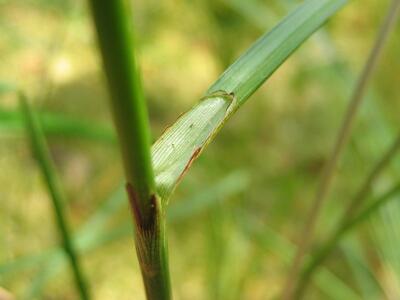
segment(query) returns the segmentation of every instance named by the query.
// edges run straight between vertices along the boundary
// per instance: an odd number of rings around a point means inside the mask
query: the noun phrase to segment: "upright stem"
[[[30,107],[24,95],[20,92],[19,97],[22,111],[24,115],[26,122],[27,131],[29,135],[34,153],[38,161],[41,171],[50,194],[56,221],[62,239],[64,251],[66,252],[73,273],[76,286],[80,294],[82,300],[86,300],[90,299],[89,292],[75,248],[71,236],[69,226],[62,207],[65,202],[65,198],[60,185],[55,168],[53,164],[49,150],[46,144],[45,137],[37,117]]]
[[[350,202],[345,211],[339,224],[330,238],[318,252],[312,258],[310,262],[302,274],[296,291],[296,297],[301,298],[304,294],[306,288],[314,273],[317,269],[325,260],[333,250],[340,240],[343,235],[355,224],[361,215],[361,217],[372,209],[367,209],[361,212],[359,215],[355,216],[357,211],[363,202],[367,197],[373,184],[382,172],[396,155],[400,148],[400,133],[394,142],[374,167],[359,190]],[[397,191],[398,187],[395,187],[394,191]],[[392,192],[390,190],[389,196]],[[372,208],[377,205],[373,205]]]
[[[127,183],[126,186],[134,220],[136,249],[148,299],[155,299],[159,300],[171,298],[165,231],[165,219],[163,205],[156,193],[155,183],[150,152],[150,132],[146,105],[143,94],[134,52],[133,34],[132,30],[133,26],[128,13],[128,8],[124,0],[89,0],[91,7],[106,74],[111,95],[111,106],[121,148]]]
[[[386,40],[388,36],[395,24],[397,14],[400,4],[400,0],[392,0],[388,13],[379,31],[374,45],[371,51],[355,88],[345,115],[343,120],[331,155],[323,170],[320,182],[309,212],[307,216],[305,225],[299,239],[296,255],[290,268],[288,274],[281,297],[284,300],[288,300],[293,298],[294,287],[296,284],[304,258],[308,251],[314,234],[317,221],[321,211],[322,206],[330,190],[338,161],[349,138],[356,114],[361,104],[370,78],[376,66]]]

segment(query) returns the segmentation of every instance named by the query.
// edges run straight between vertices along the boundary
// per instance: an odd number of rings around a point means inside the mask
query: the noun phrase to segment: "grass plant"
[[[272,31],[264,35],[231,66],[220,77],[208,90],[198,105],[181,117],[155,144],[152,149],[153,162],[150,161],[149,130],[146,108],[141,86],[138,68],[133,50],[132,32],[127,8],[122,0],[110,1],[90,1],[111,95],[111,105],[121,147],[127,183],[127,189],[134,220],[136,248],[148,299],[171,299],[165,231],[165,205],[175,187],[194,161],[211,141],[226,121],[289,56],[317,29],[334,13],[345,4],[346,0],[327,0],[321,1],[309,0],[291,13]]]
[[[357,152],[358,140],[351,134],[358,116],[363,121],[362,107],[373,75],[390,34],[394,30],[400,7],[400,0],[392,0],[375,41],[351,95],[329,157],[322,168],[321,177],[308,214],[300,218],[306,220],[303,229],[299,232],[298,243],[291,242],[259,216],[253,215],[238,203],[233,210],[227,200],[249,193],[252,178],[248,169],[234,172],[192,193],[185,201],[169,204],[176,189],[195,161],[205,150],[229,120],[242,106],[305,41],[343,7],[347,4],[348,0],[306,0],[296,6],[290,1],[270,1],[281,10],[291,9],[290,13],[257,40],[209,86],[194,106],[169,126],[153,144],[148,111],[150,95],[145,95],[140,71],[139,46],[135,33],[141,33],[132,17],[131,8],[126,0],[88,0],[109,94],[109,105],[116,132],[110,127],[48,111],[35,112],[18,86],[10,81],[0,81],[0,95],[18,94],[22,107],[18,110],[0,108],[0,134],[18,136],[25,128],[52,201],[53,208],[62,243],[38,253],[16,258],[8,263],[0,264],[0,277],[11,278],[20,272],[42,266],[25,291],[23,299],[41,298],[48,282],[69,265],[81,299],[91,299],[80,258],[116,240],[133,236],[147,300],[167,300],[181,297],[179,289],[171,285],[169,265],[167,226],[183,224],[201,214],[206,214],[206,259],[209,263],[206,270],[208,296],[217,299],[239,299],[247,297],[244,288],[251,280],[247,275],[251,276],[258,272],[264,251],[273,254],[285,267],[284,283],[280,288],[280,299],[290,300],[308,297],[308,288],[312,282],[329,299],[362,300],[370,288],[375,296],[386,291],[368,261],[356,242],[349,243],[343,238],[379,213],[400,194],[400,185],[397,179],[383,193],[371,194],[373,188],[383,172],[393,166],[400,146],[400,135],[377,161],[346,207],[338,223],[319,247],[312,247],[317,238],[316,231],[320,215],[332,188],[339,163],[349,143],[352,152]],[[125,177],[118,189],[104,200],[73,235],[65,215],[65,197],[46,140],[47,135],[94,142],[96,147],[119,147]],[[276,18],[266,5],[257,1],[224,0],[215,4],[214,21],[219,12],[218,5],[225,5],[259,30],[272,25]],[[342,251],[357,281],[362,287],[362,293],[324,264],[336,248]],[[331,56],[333,69],[345,74],[340,90],[351,88],[351,71],[345,68],[338,55],[324,52],[324,56]],[[320,32],[315,42],[323,49],[335,47],[324,32]],[[124,211],[127,197],[132,219],[115,223],[114,217]],[[44,88],[40,93],[45,99],[53,92],[54,84],[44,76],[42,82]],[[230,59],[231,49],[220,49],[220,60],[224,66]],[[245,255],[240,264],[235,262],[245,248],[257,258],[253,260]],[[388,246],[381,252],[390,253]],[[239,247],[237,240],[245,241]]]

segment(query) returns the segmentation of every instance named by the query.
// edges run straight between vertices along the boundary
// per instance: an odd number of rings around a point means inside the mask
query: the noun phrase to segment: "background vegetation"
[[[317,186],[322,167],[327,160],[350,95],[367,56],[389,1],[353,1],[297,51],[226,125],[218,137],[197,161],[171,200],[168,217],[170,265],[175,299],[269,299],[277,295],[284,282],[298,236]],[[36,162],[32,157],[13,86],[18,85],[26,91],[39,111],[66,197],[64,209],[78,242],[82,262],[94,299],[144,299],[143,288],[131,237],[130,217],[122,185],[122,170],[107,104],[107,92],[87,5],[85,1],[3,0],[0,4],[0,209],[0,285],[20,299],[77,299],[65,256],[58,246],[58,234],[46,188]],[[139,1],[133,3],[139,57],[151,121],[153,141],[182,113],[192,107],[218,75],[261,34],[269,29],[300,1],[281,0]],[[394,194],[393,200],[346,238],[315,277],[306,299],[393,299],[400,294],[400,203]],[[342,157],[332,192],[318,224],[317,241],[323,241],[335,225],[344,209],[370,170],[393,140],[399,127],[400,27],[396,26],[373,78],[353,131],[350,143]],[[399,180],[400,162],[398,157],[373,186],[370,196],[379,196]]]

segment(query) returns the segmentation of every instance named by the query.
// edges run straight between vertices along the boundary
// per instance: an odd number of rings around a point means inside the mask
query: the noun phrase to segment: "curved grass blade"
[[[340,9],[347,1],[343,0],[308,0],[285,18],[271,31],[264,35],[249,48],[235,63],[224,72],[221,76],[208,90],[198,105],[182,116],[175,124],[170,127],[152,147],[152,154],[154,170],[156,175],[156,181],[157,191],[164,201],[168,199],[175,187],[193,162],[218,132],[223,125],[229,118],[286,59],[317,29],[332,15]]]

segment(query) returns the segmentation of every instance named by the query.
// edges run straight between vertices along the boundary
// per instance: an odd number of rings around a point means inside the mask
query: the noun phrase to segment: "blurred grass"
[[[69,224],[65,215],[65,210],[63,205],[66,201],[54,164],[49,151],[45,137],[35,113],[31,107],[24,93],[19,91],[18,96],[22,113],[26,124],[26,128],[27,136],[30,142],[32,152],[37,161],[41,173],[51,200],[52,208],[56,226],[58,230],[60,243],[64,252],[67,256],[76,288],[82,300],[90,300],[90,295],[89,288],[85,278],[82,266],[74,244],[72,238],[72,233]]]
[[[287,259],[277,239],[263,244],[246,230],[247,221],[239,222],[243,212],[259,221],[254,226],[258,237],[268,239],[270,227],[290,242],[297,233],[327,154],[353,84],[384,11],[385,2],[366,0],[361,2],[353,2],[296,53],[231,121],[221,132],[219,137],[196,163],[177,191],[170,205],[181,205],[197,193],[201,195],[204,186],[212,186],[236,169],[245,169],[250,178],[246,192],[219,196],[219,211],[214,215],[203,209],[202,201],[187,210],[194,216],[169,225],[170,251],[172,262],[177,299],[208,299],[211,293],[219,293],[221,299],[230,299],[229,284],[235,284],[235,292],[244,299],[270,299],[282,283]],[[28,91],[43,117],[43,125],[46,133],[70,203],[67,213],[75,229],[84,227],[96,213],[106,195],[111,193],[122,179],[118,153],[112,143],[104,89],[95,56],[94,44],[84,2],[77,1],[8,1],[1,1],[0,18],[1,82],[16,83]],[[133,1],[140,36],[140,56],[146,93],[149,99],[152,129],[155,137],[182,112],[186,111],[223,69],[229,64],[262,32],[269,28],[299,1],[173,1]],[[35,260],[47,259],[55,247],[56,234],[50,226],[39,232],[51,212],[44,200],[47,196],[26,150],[21,134],[21,125],[15,97],[3,87],[0,99],[0,178],[0,265],[5,266],[24,257],[36,256]],[[371,84],[350,148],[344,154],[330,202],[324,210],[317,232],[317,245],[336,223],[345,202],[355,191],[370,168],[390,142],[399,127],[398,79],[400,42],[400,29],[398,25]],[[383,298],[397,289],[400,273],[390,266],[396,266],[397,228],[394,222],[398,201],[396,196],[380,215],[371,219],[344,240],[327,265],[331,274],[326,280],[328,290],[321,287],[318,279],[310,290],[309,299],[335,299],[332,292],[345,293],[363,299],[367,294]],[[130,218],[121,197],[121,209],[109,208],[112,216],[98,232],[105,242],[82,257],[90,282],[95,282],[95,299],[143,299],[137,266],[129,237],[130,229],[122,224]],[[51,276],[63,259],[54,257],[47,264],[29,263],[32,267],[0,273],[0,285],[18,296],[36,294],[38,298],[74,299],[71,291],[65,290],[68,279],[64,271]],[[373,199],[398,181],[400,161],[398,157],[372,189]],[[221,249],[219,269],[211,270],[212,253],[217,255],[214,236],[222,235],[231,249]],[[43,73],[53,84],[43,101]],[[50,51],[52,44],[60,42],[56,37],[61,30],[60,47]],[[211,285],[210,274],[220,279],[217,286]],[[88,239],[94,238],[90,234],[98,225],[88,227]],[[248,180],[244,177],[236,184],[238,188]],[[354,241],[358,245],[351,251],[347,250]],[[215,204],[208,195],[203,202]],[[70,121],[91,130],[72,126]],[[238,207],[240,213],[231,215]],[[222,226],[214,233],[216,224]]]
[[[100,124],[93,124],[89,121],[75,118],[69,118],[61,114],[47,113],[43,112],[38,115],[38,119],[46,135],[52,136],[52,135],[65,138],[80,138],[84,140],[95,141],[111,144],[115,143],[115,136],[110,127]],[[7,136],[16,136],[22,132],[23,126],[23,119],[19,111],[5,110],[0,110],[0,133]]]

